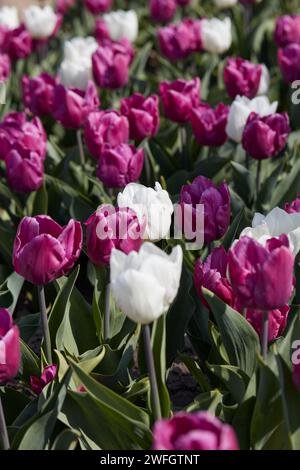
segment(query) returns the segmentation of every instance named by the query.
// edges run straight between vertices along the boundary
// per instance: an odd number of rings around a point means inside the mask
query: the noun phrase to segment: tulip
[[[54,94],[54,90],[57,83],[56,79],[47,73],[43,71],[40,75],[33,78],[29,78],[26,74],[22,78],[23,100],[25,106],[29,111],[38,116],[44,116],[52,113],[53,109]]]
[[[57,372],[57,367],[54,363],[52,365],[45,367],[41,375],[41,377],[31,376],[30,379],[30,383],[31,389],[35,394],[40,395],[45,387],[55,379]]]
[[[82,229],[80,223],[71,219],[66,227],[62,227],[49,217],[44,215],[33,217],[24,217],[19,225],[13,249],[13,263],[15,271],[27,280],[37,285],[42,285],[47,284],[60,277],[68,273],[77,260],[80,254],[82,246]]]
[[[151,19],[155,21],[162,22],[168,22],[172,20],[176,12],[176,6],[177,8],[176,0],[150,0],[150,11]]]
[[[223,145],[227,139],[227,135],[225,130],[229,111],[229,107],[221,103],[214,109],[207,104],[201,103],[198,107],[192,110],[190,118],[192,126],[196,139],[200,145],[205,145],[217,147]]]
[[[275,36],[275,41],[278,47],[284,47],[292,43],[300,43],[300,15],[283,15],[285,16],[278,17],[276,21]]]
[[[10,56],[11,60],[23,59],[27,57],[31,54],[32,50],[32,38],[30,34],[22,24],[17,29],[9,30],[5,36],[4,44],[2,49]]]
[[[249,61],[239,58],[229,58],[224,69],[224,82],[229,96],[233,99],[238,95],[242,95],[252,99],[258,94],[266,94],[268,90],[270,78],[269,77],[269,73],[267,69],[264,65],[254,64]]]
[[[196,225],[196,221],[197,205],[204,205],[204,242],[207,244],[219,239],[223,237],[229,227],[231,209],[230,208],[230,198],[229,189],[226,183],[222,183],[220,187],[216,187],[212,181],[203,176],[197,176],[191,184],[182,186],[180,194],[179,203],[183,207],[185,215],[187,211],[191,211],[191,215],[193,221],[192,226]]]
[[[119,207],[131,208],[137,215],[142,226],[145,219],[147,223],[144,234],[144,238],[154,241],[158,241],[168,236],[170,228],[172,215],[174,210],[171,200],[167,191],[162,189],[160,184],[156,183],[154,189],[135,183],[132,183],[127,185],[123,191],[118,194],[117,201]]]
[[[111,110],[106,111],[95,111],[90,113],[87,118],[84,125],[84,135],[87,146],[92,156],[98,160],[105,145],[108,144],[113,147],[116,147],[120,144],[129,142],[129,124],[127,119],[125,116],[121,116],[117,111]]]
[[[298,390],[300,391],[300,363],[294,366],[293,373],[293,381]]]
[[[122,115],[126,116],[129,122],[130,130],[130,138],[134,140],[140,141],[146,138],[152,137],[156,135],[158,131],[160,122],[159,109],[159,99],[157,95],[152,95],[145,97],[139,93],[135,93],[131,96],[121,100],[121,106],[120,110]]]
[[[115,147],[107,144],[103,147],[98,164],[97,175],[100,180],[109,188],[123,188],[130,183],[138,180],[142,171],[144,160],[144,152],[142,148],[138,150],[132,145],[123,143]]]
[[[207,412],[201,411],[196,413],[191,413],[181,412],[168,419],[161,420],[155,423],[153,433],[153,450],[160,450],[177,451],[182,450],[190,451],[201,450],[238,450],[238,442],[234,430],[230,425],[224,424],[216,417],[212,416]]]
[[[289,120],[287,113],[277,113],[269,116],[261,117],[254,113],[251,113],[248,119],[243,133],[242,142],[243,147],[245,150],[251,157],[259,160],[269,158],[278,154],[285,146],[290,131]]]
[[[283,48],[278,50],[278,60],[281,71],[283,77],[286,82],[291,83],[299,79],[300,75],[300,44],[296,44],[292,43],[294,44],[290,44]]]
[[[110,34],[106,24],[103,18],[97,18],[96,21],[95,25],[95,29],[94,34],[97,41],[101,46],[101,42],[105,40],[111,40],[110,38]]]
[[[55,9],[57,13],[63,15],[67,14],[70,9],[75,5],[76,1],[77,0],[56,0],[55,5],[56,8]]]
[[[269,314],[268,342],[273,341],[284,333],[287,323],[287,319],[290,309],[288,305],[282,306],[282,308],[270,311]],[[262,334],[262,312],[249,309],[247,309],[246,314],[246,320],[250,323],[260,337]]]
[[[51,6],[40,7],[36,5],[31,5],[25,9],[23,13],[24,17],[24,21],[26,28],[30,33],[34,39],[44,39],[50,37],[55,31],[58,19],[56,14]]]
[[[6,81],[9,77],[11,73],[11,64],[9,56],[6,54],[4,54],[0,53],[0,82],[2,82]]]
[[[192,110],[200,104],[200,78],[195,78],[189,81],[179,80],[170,83],[165,81],[161,82],[159,90],[163,105],[165,115],[171,120],[180,123],[188,122]]]
[[[208,52],[216,54],[221,54],[227,51],[231,46],[232,40],[231,25],[231,21],[229,17],[227,17],[222,20],[216,18],[208,19],[203,19],[201,23],[201,30],[203,45],[203,49]]]
[[[54,92],[53,117],[58,121],[66,128],[71,128],[78,129],[84,124],[85,120],[89,113],[97,109],[100,104],[97,93],[97,89],[91,80],[88,84],[86,92],[75,89],[67,88],[62,85],[56,85]]]
[[[270,238],[277,238],[283,235],[288,235],[289,247],[295,257],[300,250],[300,214],[296,213],[288,213],[284,210],[277,207],[268,213],[266,217],[259,213],[256,213],[252,222],[252,227],[245,228],[241,233],[241,237],[246,236],[254,239],[264,246]]]
[[[238,2],[238,0],[214,0],[214,2],[217,8],[222,9],[226,9],[231,7],[237,4]]]
[[[255,98],[251,100],[246,97],[237,96],[231,106],[228,116],[228,120],[226,128],[226,132],[229,138],[233,140],[238,143],[242,141],[243,132],[247,121],[250,114],[253,112],[261,116],[267,116],[276,113],[278,102],[270,103],[267,97],[263,96]]]
[[[162,54],[168,58],[169,60],[174,61],[187,58],[195,50],[196,44],[195,27],[193,27],[194,23],[184,22],[184,21],[176,24],[172,24],[158,29],[158,36],[159,44]],[[200,26],[199,28],[199,37],[200,35]],[[201,42],[199,38],[197,42]]]
[[[10,30],[12,30],[18,28],[20,24],[17,7],[11,6],[13,7],[6,6],[2,6],[0,9],[0,25],[5,27]]]
[[[280,309],[287,304],[291,296],[293,288],[293,278],[294,258],[289,248],[289,243],[287,235],[282,235],[281,237],[268,239],[264,247],[254,239],[243,235],[240,239],[229,252],[229,258],[228,262],[229,274],[233,289],[237,299],[243,307],[256,310],[265,311]]]
[[[192,0],[176,0],[176,2],[179,6],[184,7],[190,4]]]
[[[94,15],[98,15],[102,13],[104,13],[111,9],[112,5],[112,0],[84,0],[84,4],[87,9]]]
[[[7,309],[0,308],[0,384],[1,384],[13,379],[17,374],[19,369],[20,363],[20,355],[19,334],[19,330],[17,326],[13,324],[13,320]]]
[[[145,222],[141,225],[136,214],[130,208],[119,208],[115,209],[113,206],[101,205],[94,214],[92,214],[85,224],[87,228],[86,233],[86,239],[87,253],[92,263],[98,266],[109,265],[112,250],[115,248],[128,255],[132,251],[139,251],[143,240],[142,238],[145,227]]]
[[[285,211],[290,214],[295,213],[300,213],[300,197],[298,197],[298,198],[290,203],[286,203],[285,206]]]
[[[92,78],[92,55],[97,49],[98,45],[95,39],[91,37],[84,38],[76,37],[71,40],[64,43],[64,53],[63,60],[60,66],[58,74],[62,85],[70,88],[74,88],[82,90],[86,90],[88,83]]]
[[[129,76],[129,66],[131,62],[131,57],[128,52],[128,50],[122,43],[106,43],[106,44],[99,46],[97,50],[92,57],[93,73],[96,83],[103,88],[110,88],[114,89],[123,87],[128,82]]]
[[[132,10],[127,11],[119,10],[103,15],[103,19],[105,22],[110,35],[110,39],[114,41],[118,41],[125,38],[132,42],[136,41],[138,34],[138,18],[136,12]]]
[[[44,166],[43,161],[37,153],[31,152],[28,154],[20,152],[17,150],[11,150],[6,156],[5,160],[7,181],[11,189],[16,192],[27,193],[38,190],[42,186],[44,175]]]

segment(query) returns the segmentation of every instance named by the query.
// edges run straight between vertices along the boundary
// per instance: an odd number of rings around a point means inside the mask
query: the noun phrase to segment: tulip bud
[[[110,111],[95,111],[90,113],[87,118],[84,125],[84,135],[86,144],[92,156],[98,160],[105,145],[108,144],[113,147],[115,147],[123,143],[127,143],[129,139],[129,124],[127,119],[125,116],[121,116],[117,111],[112,110]]]
[[[97,171],[97,175],[102,182],[109,188],[124,188],[127,184],[138,180],[142,171],[144,160],[144,153],[143,149],[136,150],[134,146],[123,143],[116,147],[106,144],[103,149],[100,156],[99,163]]]
[[[19,369],[21,357],[20,349],[19,336],[19,330],[17,326],[13,324],[13,320],[7,309],[0,308],[0,385],[8,381],[13,379],[17,374]]]
[[[192,110],[200,104],[200,78],[195,78],[189,81],[181,80],[177,80],[173,82],[162,81],[159,87],[159,90],[163,105],[165,116],[171,120],[180,123],[188,122]]]
[[[207,19],[203,19],[201,23],[201,30],[203,45],[203,49],[208,52],[217,54],[221,54],[227,51],[231,46],[232,40],[231,25],[231,21],[229,17],[227,17],[222,20],[217,18]]]
[[[111,41],[118,41],[125,38],[133,43],[137,39],[138,33],[138,18],[136,12],[133,10],[126,11],[118,10],[103,15],[103,20],[105,21],[110,37]]]
[[[178,244],[169,255],[151,243],[147,242],[143,244],[138,253],[132,252],[128,255],[116,249],[112,251],[110,263],[111,273],[111,288],[114,299],[119,308],[134,322],[143,324],[147,324],[152,322],[168,311],[177,294],[179,286],[181,275],[183,255],[181,247]]]
[[[14,244],[13,251],[13,263],[15,271],[31,283],[38,285],[44,285],[68,273],[78,259],[81,252],[82,244],[82,229],[80,223],[73,220],[70,220],[66,227],[62,227],[49,217],[44,215],[33,217],[24,217],[20,222]]]
[[[101,87],[114,89],[123,87],[128,82],[129,76],[129,66],[131,62],[131,55],[130,55],[127,47],[121,43],[110,43],[106,42],[105,44],[99,46],[92,58],[93,73],[96,83]]]
[[[23,13],[24,17],[24,21],[26,28],[34,39],[44,39],[50,37],[54,33],[57,24],[58,18],[52,7],[48,5],[44,7],[40,7],[36,5],[31,5],[25,9]]]
[[[44,166],[43,161],[37,153],[31,151],[29,154],[20,152],[16,150],[11,150],[6,156],[5,160],[7,181],[10,187],[13,191],[26,193],[38,190],[42,186],[44,175]]]
[[[5,36],[3,47],[3,50],[10,56],[11,60],[23,59],[27,57],[31,54],[32,50],[33,44],[32,38],[30,34],[22,24],[17,29],[9,30]]]
[[[275,41],[278,47],[284,47],[292,43],[300,43],[300,15],[283,15],[285,16],[278,17],[276,21],[275,36]]]
[[[141,94],[135,93],[131,96],[121,100],[121,113],[128,118],[130,129],[130,138],[134,140],[140,141],[146,138],[152,137],[157,134],[160,122],[159,109],[159,100],[157,95],[150,95],[149,97],[145,97]]]
[[[230,425],[224,424],[216,417],[213,416],[206,412],[201,411],[196,413],[191,413],[181,412],[168,419],[164,419],[156,422],[154,426],[153,435],[153,450],[179,451],[183,450],[187,451],[204,450],[238,450],[238,442],[234,430]]]
[[[198,107],[192,110],[190,118],[193,130],[197,141],[201,145],[215,146],[215,147],[223,145],[227,139],[226,128],[229,110],[229,107],[221,103],[214,109],[207,104],[201,103]]]
[[[282,306],[282,308],[270,311],[268,316],[269,318],[268,341],[273,341],[284,333],[287,324],[287,320],[290,309],[288,305]],[[262,331],[262,312],[249,309],[247,309],[246,314],[246,320],[250,323],[257,333],[259,337],[261,337]]]
[[[261,117],[254,113],[251,113],[248,119],[243,133],[242,142],[243,147],[248,154],[253,158],[260,160],[272,157],[278,154],[285,146],[290,131],[289,120],[287,113],[277,113],[265,117]]]
[[[224,81],[228,95],[233,99],[238,95],[245,96],[249,98],[253,98],[258,94],[266,94],[269,86],[269,73],[266,67],[260,64],[254,64],[249,61],[239,58],[229,58],[224,69]]]
[[[39,75],[33,78],[29,78],[26,74],[22,78],[23,101],[26,108],[34,114],[38,116],[44,116],[52,113],[53,109],[54,94],[54,90],[57,83],[56,79],[47,73],[44,72]]]
[[[171,24],[162,28],[159,28],[158,33],[158,38],[160,47],[162,54],[168,58],[169,60],[174,61],[187,58],[195,49],[197,40],[196,42],[195,32],[196,28],[189,22],[182,21],[181,23]],[[199,23],[199,30],[198,34],[200,37],[200,20]],[[198,42],[202,43],[201,41],[198,37]]]
[[[38,395],[41,394],[44,388],[55,379],[57,372],[57,365],[53,364],[48,366],[42,371],[41,377],[31,376],[30,379],[30,383],[31,389],[34,393]]]
[[[67,14],[70,9],[75,5],[76,1],[77,0],[56,0],[55,4],[56,10],[57,13],[63,15]]]
[[[150,0],[150,11],[151,19],[155,21],[162,22],[168,22],[172,20],[175,14],[177,5],[176,4],[176,0]]]
[[[98,15],[102,13],[104,13],[111,9],[112,5],[112,0],[84,0],[84,4],[87,9],[94,15]]]
[[[7,6],[2,6],[0,9],[0,25],[5,27],[10,30],[12,30],[18,28],[20,24],[17,7],[11,6],[13,7]]]
[[[300,75],[300,44],[290,44],[283,48],[278,50],[278,60],[281,71],[283,77],[286,82],[291,83],[299,79]]]
[[[109,264],[112,250],[115,248],[128,255],[132,251],[139,251],[143,240],[143,234],[145,227],[145,220],[143,225],[140,224],[137,215],[130,208],[119,208],[115,209],[113,206],[101,205],[97,210],[86,222],[86,239],[87,253],[92,263],[98,266]]]

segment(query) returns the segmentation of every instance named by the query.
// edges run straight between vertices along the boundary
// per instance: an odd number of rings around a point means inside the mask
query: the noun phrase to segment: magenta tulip
[[[221,103],[214,109],[202,102],[199,106],[192,110],[190,117],[193,131],[197,141],[200,145],[204,145],[217,147],[223,145],[227,139],[226,127],[229,113],[229,107]]]
[[[300,75],[300,44],[292,43],[294,44],[290,44],[283,48],[278,50],[278,60],[281,71],[283,77],[286,82],[291,83],[299,79]]]
[[[156,135],[158,131],[160,123],[159,106],[159,99],[157,95],[152,95],[145,97],[139,93],[135,93],[131,96],[121,100],[121,113],[128,118],[130,129],[130,138],[134,140],[140,141],[146,138],[152,137]]]
[[[25,75],[22,78],[23,100],[25,106],[29,111],[38,116],[44,116],[52,113],[53,109],[54,95],[55,86],[57,85],[57,80],[53,77],[47,73],[43,72],[38,76],[31,78]]]
[[[41,377],[31,376],[30,379],[30,383],[31,389],[34,393],[38,395],[41,394],[44,388],[55,379],[57,372],[57,365],[53,364],[48,366],[42,371]]]
[[[98,160],[105,144],[110,144],[113,148],[123,143],[127,143],[129,139],[129,124],[127,119],[125,116],[121,116],[117,111],[111,110],[107,111],[95,111],[90,113],[85,121],[84,132],[85,141],[92,156]]]
[[[181,80],[176,80],[173,82],[162,81],[160,85],[159,90],[164,110],[166,117],[175,122],[182,123],[186,122],[189,120],[192,109],[196,107],[200,104],[200,78],[195,78],[189,81]]]
[[[254,159],[260,160],[272,157],[276,155],[285,147],[290,130],[288,113],[276,113],[268,116],[262,117],[255,113],[251,113],[247,121],[242,138],[242,145],[246,152]]]
[[[11,73],[11,62],[9,56],[6,54],[0,53],[0,82],[2,82],[6,81],[9,77]]]
[[[78,129],[84,124],[85,120],[89,113],[95,110],[99,107],[100,103],[97,93],[96,85],[91,81],[89,81],[86,91],[80,91],[82,90],[68,88],[61,85],[56,85],[54,92],[53,113],[53,117],[58,121],[66,128],[71,128]]]
[[[280,309],[287,304],[291,296],[293,288],[293,278],[294,258],[289,248],[289,242],[286,235],[282,235],[279,239],[269,239],[264,247],[255,240],[245,236],[240,239],[229,252],[229,259],[228,263],[230,280],[235,294],[239,303],[242,307],[256,310],[265,311]]]
[[[231,99],[233,99],[238,95],[245,96],[249,98],[254,98],[258,92],[262,73],[262,65],[253,63],[238,57],[239,58],[229,58],[225,66],[223,75],[224,77],[224,81],[227,92]]]
[[[19,330],[17,326],[13,324],[13,320],[7,309],[0,308],[0,384],[1,384],[13,379],[17,374],[19,369],[21,356],[20,351],[19,334]]]
[[[286,203],[285,206],[285,211],[290,214],[295,213],[300,213],[300,195],[299,197],[290,203]]]
[[[282,306],[282,308],[270,311],[268,316],[269,316],[268,340],[269,342],[274,340],[283,334],[285,330],[287,322],[287,319],[290,309],[288,305]],[[246,319],[252,326],[260,337],[262,333],[262,312],[249,309],[247,309],[246,314]]]
[[[197,20],[184,20],[182,22],[166,26],[158,30],[158,38],[160,47],[162,54],[170,60],[175,61],[187,58],[190,54],[196,50],[199,50],[202,45],[201,32],[201,21]]]
[[[99,161],[99,165],[97,171],[97,175],[102,182],[109,188],[124,188],[128,183],[135,182],[139,179],[142,171],[144,160],[144,152],[142,148],[137,150],[134,146],[126,144],[120,144],[116,148],[106,144],[103,149]]]
[[[56,10],[56,12],[62,15],[64,15],[75,5],[76,1],[77,0],[56,0],[55,4]]]
[[[295,43],[300,43],[300,15],[283,15],[285,16],[278,17],[276,21],[275,36],[275,41],[278,47],[284,47],[290,44]]]
[[[128,82],[129,76],[129,68],[132,58],[126,46],[121,42],[106,42],[102,45],[99,45],[99,47],[92,57],[94,79],[99,87],[106,88],[116,89],[123,87]]]
[[[104,13],[111,9],[112,5],[112,0],[84,0],[84,4],[87,9],[94,15],[98,15],[102,13]]]
[[[177,5],[175,0],[150,0],[150,11],[151,19],[155,21],[162,22],[168,22],[172,20],[175,14]]]
[[[13,249],[13,263],[15,271],[28,281],[38,285],[44,285],[68,273],[78,259],[81,252],[82,244],[82,229],[80,223],[73,220],[70,220],[66,227],[62,227],[49,217],[44,215],[33,217],[24,217],[19,225]]]
[[[153,450],[160,450],[177,451],[182,450],[190,451],[203,450],[238,450],[238,442],[234,431],[232,427],[223,423],[217,418],[206,412],[201,411],[196,413],[191,413],[181,412],[169,419],[164,419],[156,422],[153,431]]]
[[[24,25],[22,25],[15,29],[7,31],[3,47],[3,50],[10,56],[11,60],[23,59],[27,57],[31,54],[33,46],[33,42],[32,38],[30,34],[26,29]]]
[[[44,163],[40,156],[35,152],[24,152],[16,150],[11,150],[6,156],[5,161],[6,171],[6,175],[9,186],[14,191],[22,193],[26,193],[38,190],[42,185],[44,177]]]
[[[193,225],[196,225],[196,215],[197,205],[204,204],[204,240],[206,244],[223,237],[229,226],[231,209],[230,206],[230,196],[228,186],[223,182],[218,189],[211,180],[203,176],[197,176],[191,184],[183,186],[181,189],[179,201],[183,208],[185,213],[186,210],[190,210],[194,222]]]
[[[86,222],[86,239],[87,253],[92,263],[98,266],[109,265],[111,252],[115,248],[128,255],[132,251],[138,251],[143,241],[143,234],[146,226],[141,226],[136,214],[130,208],[114,208],[113,206],[101,205],[97,210]]]
[[[186,6],[190,4],[192,0],[176,0],[177,4],[182,7]]]

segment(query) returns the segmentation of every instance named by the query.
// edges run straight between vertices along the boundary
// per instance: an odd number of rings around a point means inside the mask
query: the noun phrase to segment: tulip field
[[[149,452],[148,458],[163,451],[179,451],[233,450],[300,450],[300,4],[300,0],[65,0],[25,2],[6,0],[0,1],[0,450],[84,450]]]

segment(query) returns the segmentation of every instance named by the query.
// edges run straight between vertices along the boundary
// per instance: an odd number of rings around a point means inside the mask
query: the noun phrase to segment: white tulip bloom
[[[211,53],[222,54],[230,48],[232,42],[231,21],[229,17],[225,17],[223,21],[217,18],[207,19],[206,18],[201,21],[201,32],[204,50],[205,50]]]
[[[64,43],[64,56],[58,72],[59,77],[62,84],[68,87],[75,88],[85,91],[89,80],[92,80],[92,55],[97,49],[98,45],[95,39],[91,37],[84,38],[76,37],[71,40]]]
[[[161,240],[167,236],[169,232],[171,224],[171,219],[174,209],[167,190],[163,190],[160,184],[156,183],[154,189],[135,183],[129,183],[122,192],[118,194],[117,202],[119,207],[129,207],[136,213],[141,225],[146,221],[146,229],[144,234],[144,238],[155,241]]]
[[[131,42],[135,41],[138,35],[138,18],[136,12],[133,10],[126,11],[118,10],[103,15],[103,19],[105,22],[110,35],[110,37],[113,41],[117,41],[121,39],[126,38]]]
[[[300,250],[300,213],[294,213],[290,214],[278,207],[276,207],[266,216],[256,212],[252,222],[252,227],[248,227],[243,230],[240,237],[247,236],[256,240],[263,245],[271,238],[278,237],[284,234],[288,236],[291,251],[295,257]]]
[[[170,256],[150,242],[145,242],[138,253],[134,251],[127,255],[120,251],[115,249],[112,252],[110,261],[111,277],[111,289],[114,300],[120,309],[133,321],[143,324],[147,324],[152,322],[166,312],[176,297],[179,288],[182,268],[182,263],[183,257],[182,248],[178,245],[173,249]]]
[[[238,0],[214,0],[215,6],[220,9],[225,9],[233,6],[237,4],[238,2]]]
[[[20,24],[17,8],[15,7],[4,6],[0,8],[0,25],[4,26],[11,30],[18,28]]]
[[[24,21],[26,28],[35,39],[45,39],[51,36],[56,28],[57,20],[57,16],[55,12],[52,7],[48,5],[44,7],[40,7],[36,5],[32,5],[24,10]]]
[[[276,112],[278,104],[278,102],[270,103],[269,99],[265,96],[261,96],[253,98],[252,100],[246,97],[237,96],[233,102],[230,108],[226,130],[228,137],[238,143],[241,142],[244,129],[248,118],[251,113],[254,112],[263,117],[272,114]]]
[[[270,76],[269,71],[265,64],[261,64],[262,68],[262,72],[260,81],[259,88],[257,94],[258,95],[266,95],[268,92],[270,84]]]

